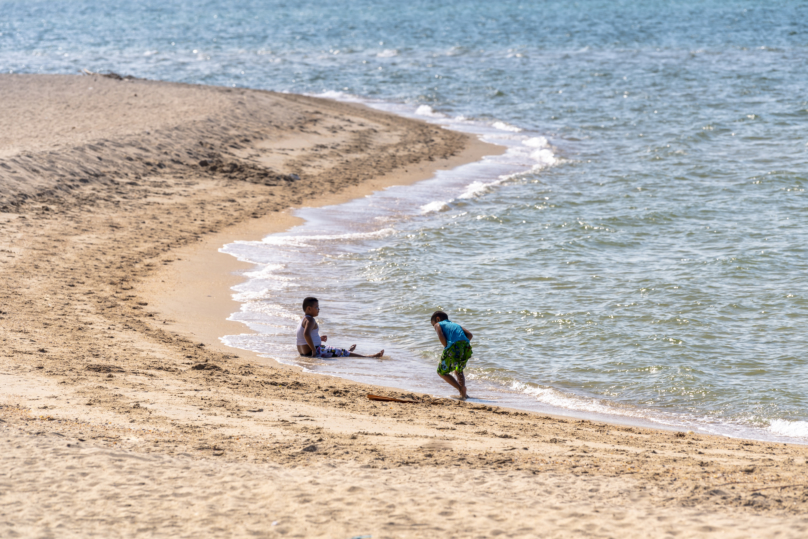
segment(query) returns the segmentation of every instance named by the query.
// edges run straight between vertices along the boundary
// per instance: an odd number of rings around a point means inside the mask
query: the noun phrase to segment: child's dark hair
[[[311,307],[318,303],[318,299],[314,297],[306,297],[303,301],[302,305],[304,312],[305,312],[308,307]]]
[[[445,321],[449,319],[448,315],[445,312],[441,311],[435,311],[431,317],[430,320],[434,325],[436,318],[440,321]]]

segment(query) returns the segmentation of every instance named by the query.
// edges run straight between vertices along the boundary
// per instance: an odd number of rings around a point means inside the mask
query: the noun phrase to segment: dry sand
[[[364,397],[369,392],[400,396],[403,392],[306,374],[218,343],[218,336],[246,329],[223,319],[238,307],[228,297],[238,264],[216,250],[233,239],[257,238],[294,222],[284,211],[292,206],[336,203],[391,184],[413,182],[498,149],[457,133],[357,106],[304,97],[256,91],[89,77],[1,75],[0,80],[0,470],[0,537],[107,537],[140,535],[182,537],[355,537],[805,537],[808,532],[807,448],[581,421],[413,395],[418,404],[375,404]]]

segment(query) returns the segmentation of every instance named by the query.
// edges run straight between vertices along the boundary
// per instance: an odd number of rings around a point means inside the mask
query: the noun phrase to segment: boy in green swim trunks
[[[430,319],[441,343],[445,347],[441,356],[441,360],[437,370],[438,374],[448,383],[458,390],[462,399],[467,398],[467,391],[463,371],[472,352],[470,341],[473,337],[472,333],[459,325],[449,321],[447,313],[437,310]],[[451,372],[455,372],[455,377],[451,376]]]

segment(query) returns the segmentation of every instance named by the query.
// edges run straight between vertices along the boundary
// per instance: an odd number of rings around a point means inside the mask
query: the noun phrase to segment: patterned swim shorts
[[[442,375],[446,375],[452,372],[462,372],[465,368],[468,360],[472,354],[472,349],[471,344],[467,341],[457,341],[450,347],[444,350],[442,354],[440,363],[437,369],[438,374]]]
[[[319,356],[324,358],[339,357],[347,357],[350,355],[350,351],[343,349],[336,348],[332,347],[322,346],[315,346],[315,356]]]

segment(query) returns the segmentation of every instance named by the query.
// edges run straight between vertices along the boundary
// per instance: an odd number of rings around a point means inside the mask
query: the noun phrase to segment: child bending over
[[[320,312],[318,299],[311,297],[306,297],[303,302],[303,308],[305,315],[297,329],[297,348],[301,356],[325,358],[338,357],[373,357],[375,358],[383,356],[384,350],[369,356],[365,356],[352,352],[356,347],[355,343],[348,349],[343,349],[323,346],[322,343],[327,342],[327,336],[323,335],[322,338],[319,334],[319,327],[315,318]]]
[[[444,348],[437,371],[442,378],[460,392],[461,399],[467,398],[467,391],[463,371],[472,352],[470,341],[473,337],[472,333],[459,325],[449,321],[447,313],[437,310],[430,319],[440,341]],[[455,372],[456,379],[450,375]]]

